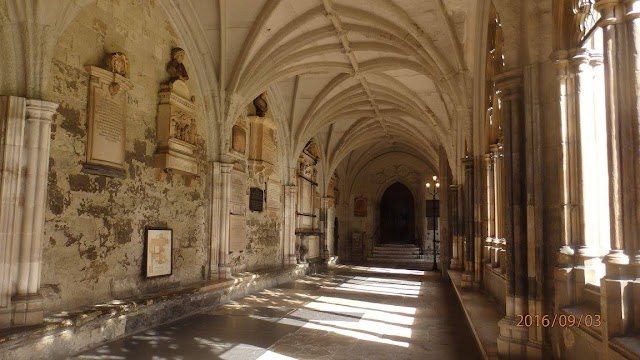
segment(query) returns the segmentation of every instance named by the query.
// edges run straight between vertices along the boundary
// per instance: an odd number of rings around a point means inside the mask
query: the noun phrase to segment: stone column
[[[218,279],[219,250],[221,221],[221,198],[222,180],[221,163],[217,162],[212,162],[210,166],[211,172],[210,178],[211,194],[210,209],[211,207],[210,218],[210,237],[209,270],[209,279]]]
[[[22,162],[23,202],[21,224],[21,238],[19,243],[16,292],[12,299],[14,309],[13,322],[15,326],[40,324],[43,320],[43,299],[39,292],[40,288],[40,280],[44,217],[46,205],[46,197],[50,144],[51,122],[58,105],[53,103],[39,100],[26,100],[26,122],[24,128],[24,137]]]
[[[495,216],[494,203],[495,199],[494,190],[493,163],[492,153],[489,153],[484,156],[486,173],[486,182],[487,224],[487,237],[485,241],[485,263],[491,263],[491,254],[493,247],[493,241],[495,238]]]
[[[229,256],[230,242],[230,212],[229,203],[231,188],[231,171],[233,168],[233,164],[222,163],[220,166],[220,198],[220,228],[219,232],[220,236],[218,252],[218,275],[220,279],[226,279],[231,278],[231,269]]]
[[[333,240],[333,235],[331,223],[329,216],[330,211],[333,207],[333,198],[327,197],[321,197],[320,222],[320,229],[322,233],[320,241],[320,249],[322,258],[326,261],[329,261],[331,253],[330,250],[329,245]]]
[[[451,268],[455,270],[461,269],[462,259],[459,243],[460,230],[458,214],[458,186],[454,184],[449,186],[449,206],[450,204],[449,214],[452,238],[451,251]]]
[[[630,113],[628,118],[631,123],[632,133],[627,135],[633,137],[634,150],[634,154],[627,153],[626,156],[631,156],[634,162],[634,167],[629,170],[629,178],[633,179],[631,184],[634,190],[635,196],[633,203],[636,216],[632,219],[634,228],[630,231],[636,235],[629,237],[635,241],[629,246],[628,245],[631,265],[635,268],[631,273],[634,278],[640,278],[640,236],[637,235],[640,228],[640,202],[640,160],[636,155],[640,147],[640,54],[638,53],[640,50],[640,0],[625,0],[625,25],[628,36],[627,42],[628,66],[628,74],[630,75],[627,86],[630,106],[629,109]]]
[[[0,218],[0,328],[9,327],[12,322],[12,307],[11,298],[15,291],[12,285],[15,274],[11,272],[15,261],[18,257],[18,245],[20,238],[19,220],[22,213],[21,204],[21,193],[20,188],[24,130],[25,125],[26,99],[19,97],[0,96],[0,120],[3,124],[3,130],[0,145],[3,151],[0,161],[0,185],[1,189]]]
[[[561,134],[561,166],[559,170],[562,199],[562,220],[561,245],[557,253],[557,265],[555,269],[554,279],[556,287],[555,296],[556,311],[575,302],[575,292],[573,267],[574,263],[574,249],[572,245],[573,231],[577,229],[579,213],[575,211],[573,204],[575,192],[571,190],[575,179],[571,178],[569,169],[571,169],[575,160],[569,156],[570,134],[568,93],[569,85],[569,70],[568,51],[562,50],[553,54],[552,58],[556,72],[559,100],[557,110],[562,129]]]
[[[473,184],[473,158],[469,157],[465,157],[462,161],[464,168],[464,174],[465,178],[463,198],[464,198],[463,212],[464,232],[464,269],[465,271],[462,277],[461,286],[463,287],[473,287],[475,280],[475,250],[474,221],[474,204],[473,193],[474,189]]]
[[[529,342],[529,329],[516,326],[516,315],[528,314],[528,280],[527,255],[526,190],[525,137],[522,90],[522,70],[512,70],[496,76],[494,80],[501,100],[501,115],[504,134],[504,161],[503,174],[505,199],[504,226],[504,237],[506,241],[506,316],[499,322],[500,334],[498,341],[498,351],[501,358],[528,358],[540,353],[540,345]]]
[[[297,264],[296,247],[296,237],[295,233],[296,221],[297,199],[297,187],[294,185],[289,185],[284,187],[284,261],[285,265],[293,265]]]
[[[610,209],[611,229],[611,252],[605,257],[606,277],[601,280],[601,300],[606,329],[603,333],[603,339],[606,344],[609,338],[626,334],[632,326],[637,330],[640,326],[640,293],[637,280],[640,274],[640,241],[637,234],[640,224],[640,160],[636,156],[640,142],[640,62],[640,0],[598,0],[594,6],[601,15],[600,25],[603,29],[604,46],[605,96],[607,121]],[[633,287],[637,291],[630,291]]]
[[[597,0],[595,6],[596,10],[601,14],[600,24],[603,28],[604,50],[606,104],[608,137],[608,159],[610,174],[609,191],[610,196],[611,240],[611,251],[605,258],[607,277],[612,278],[623,276],[623,267],[629,263],[629,257],[624,251],[635,236],[633,232],[637,232],[638,226],[636,216],[636,192],[633,141],[633,127],[637,124],[638,118],[631,118],[632,111],[629,101],[636,92],[626,86],[630,79],[633,83],[634,75],[629,74],[631,79],[627,78],[626,59],[627,49],[630,53],[638,50],[633,43],[629,44],[623,24],[624,20],[623,5],[620,0]],[[628,5],[631,9],[637,1],[633,1]],[[638,104],[636,97],[634,106]]]

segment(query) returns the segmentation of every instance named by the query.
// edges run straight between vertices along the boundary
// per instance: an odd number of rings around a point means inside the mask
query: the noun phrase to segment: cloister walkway
[[[214,309],[107,344],[77,356],[77,359],[311,359],[479,359],[478,350],[450,283],[441,279],[440,273],[358,266],[339,266],[320,274],[305,277],[232,302]]]

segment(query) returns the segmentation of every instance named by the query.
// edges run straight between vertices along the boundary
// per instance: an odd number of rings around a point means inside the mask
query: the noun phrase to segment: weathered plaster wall
[[[193,181],[191,187],[184,186],[182,177],[169,175],[166,182],[155,182],[152,156],[155,150],[157,97],[160,83],[167,80],[166,65],[170,59],[171,48],[182,45],[160,6],[154,0],[134,1],[101,0],[83,9],[59,39],[52,64],[52,83],[45,98],[60,104],[59,113],[55,116],[52,133],[42,277],[46,308],[49,312],[169,287],[200,280],[207,261],[207,247],[205,195],[205,177],[204,120],[200,114],[198,125],[198,152],[200,177]],[[85,159],[87,90],[88,78],[84,65],[101,65],[105,52],[124,51],[131,63],[130,79],[134,87],[129,93],[127,109],[126,152],[127,175],[125,179],[111,178],[86,174],[81,171]],[[144,227],[167,227],[173,229],[173,275],[149,280],[143,277]],[[192,80],[197,75],[191,71],[191,89],[196,90]],[[187,58],[185,63],[187,70],[192,69]]]

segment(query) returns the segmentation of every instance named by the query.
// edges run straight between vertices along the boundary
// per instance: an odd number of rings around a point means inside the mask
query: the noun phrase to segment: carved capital
[[[570,55],[570,63],[573,72],[577,74],[583,72],[590,70],[591,68],[590,61],[591,63],[591,55],[587,49],[581,48],[572,49],[569,53]]]
[[[56,111],[59,105],[55,103],[41,100],[28,99],[26,102],[26,117],[27,121],[38,121],[51,122],[52,118]]]
[[[626,0],[625,3],[625,12],[624,17],[625,21],[628,21],[640,18],[640,0]]]
[[[610,25],[611,25],[623,22],[623,17],[621,0],[597,0],[593,8],[601,14],[600,26],[604,27]]]
[[[496,89],[499,93],[499,97],[504,100],[510,99],[514,97],[518,97],[521,95],[522,83],[522,71],[523,70],[519,69],[509,71],[496,75],[493,79]]]

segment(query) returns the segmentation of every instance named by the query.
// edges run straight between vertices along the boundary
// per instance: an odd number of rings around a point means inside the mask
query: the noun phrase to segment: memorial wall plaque
[[[229,251],[237,251],[244,250],[247,244],[246,231],[246,217],[243,215],[230,215],[230,220],[229,228],[230,234]]]
[[[179,48],[174,48],[171,53],[173,58],[167,66],[167,71],[170,76],[170,80],[160,86],[158,111],[157,116],[157,134],[158,146],[154,155],[155,166],[158,170],[158,180],[164,180],[163,174],[170,170],[182,174],[186,179],[190,179],[198,175],[198,163],[196,159],[197,126],[195,98],[191,93],[186,82],[189,78],[183,63],[185,52]]]
[[[366,217],[367,215],[367,209],[368,205],[367,202],[367,198],[361,197],[359,197],[354,200],[354,216],[359,217]]]
[[[125,177],[125,160],[127,91],[132,88],[131,84],[125,76],[128,71],[128,62],[122,53],[111,54],[109,70],[93,66],[87,66],[86,68],[90,76],[87,112],[87,135],[86,162],[83,167],[84,172],[106,176]]]
[[[251,189],[250,187],[250,192],[249,207],[250,211],[261,212],[263,211],[264,199],[264,192],[262,189],[253,187]]]
[[[272,182],[267,182],[267,207],[273,209],[279,209],[281,206],[281,187],[280,183]]]

